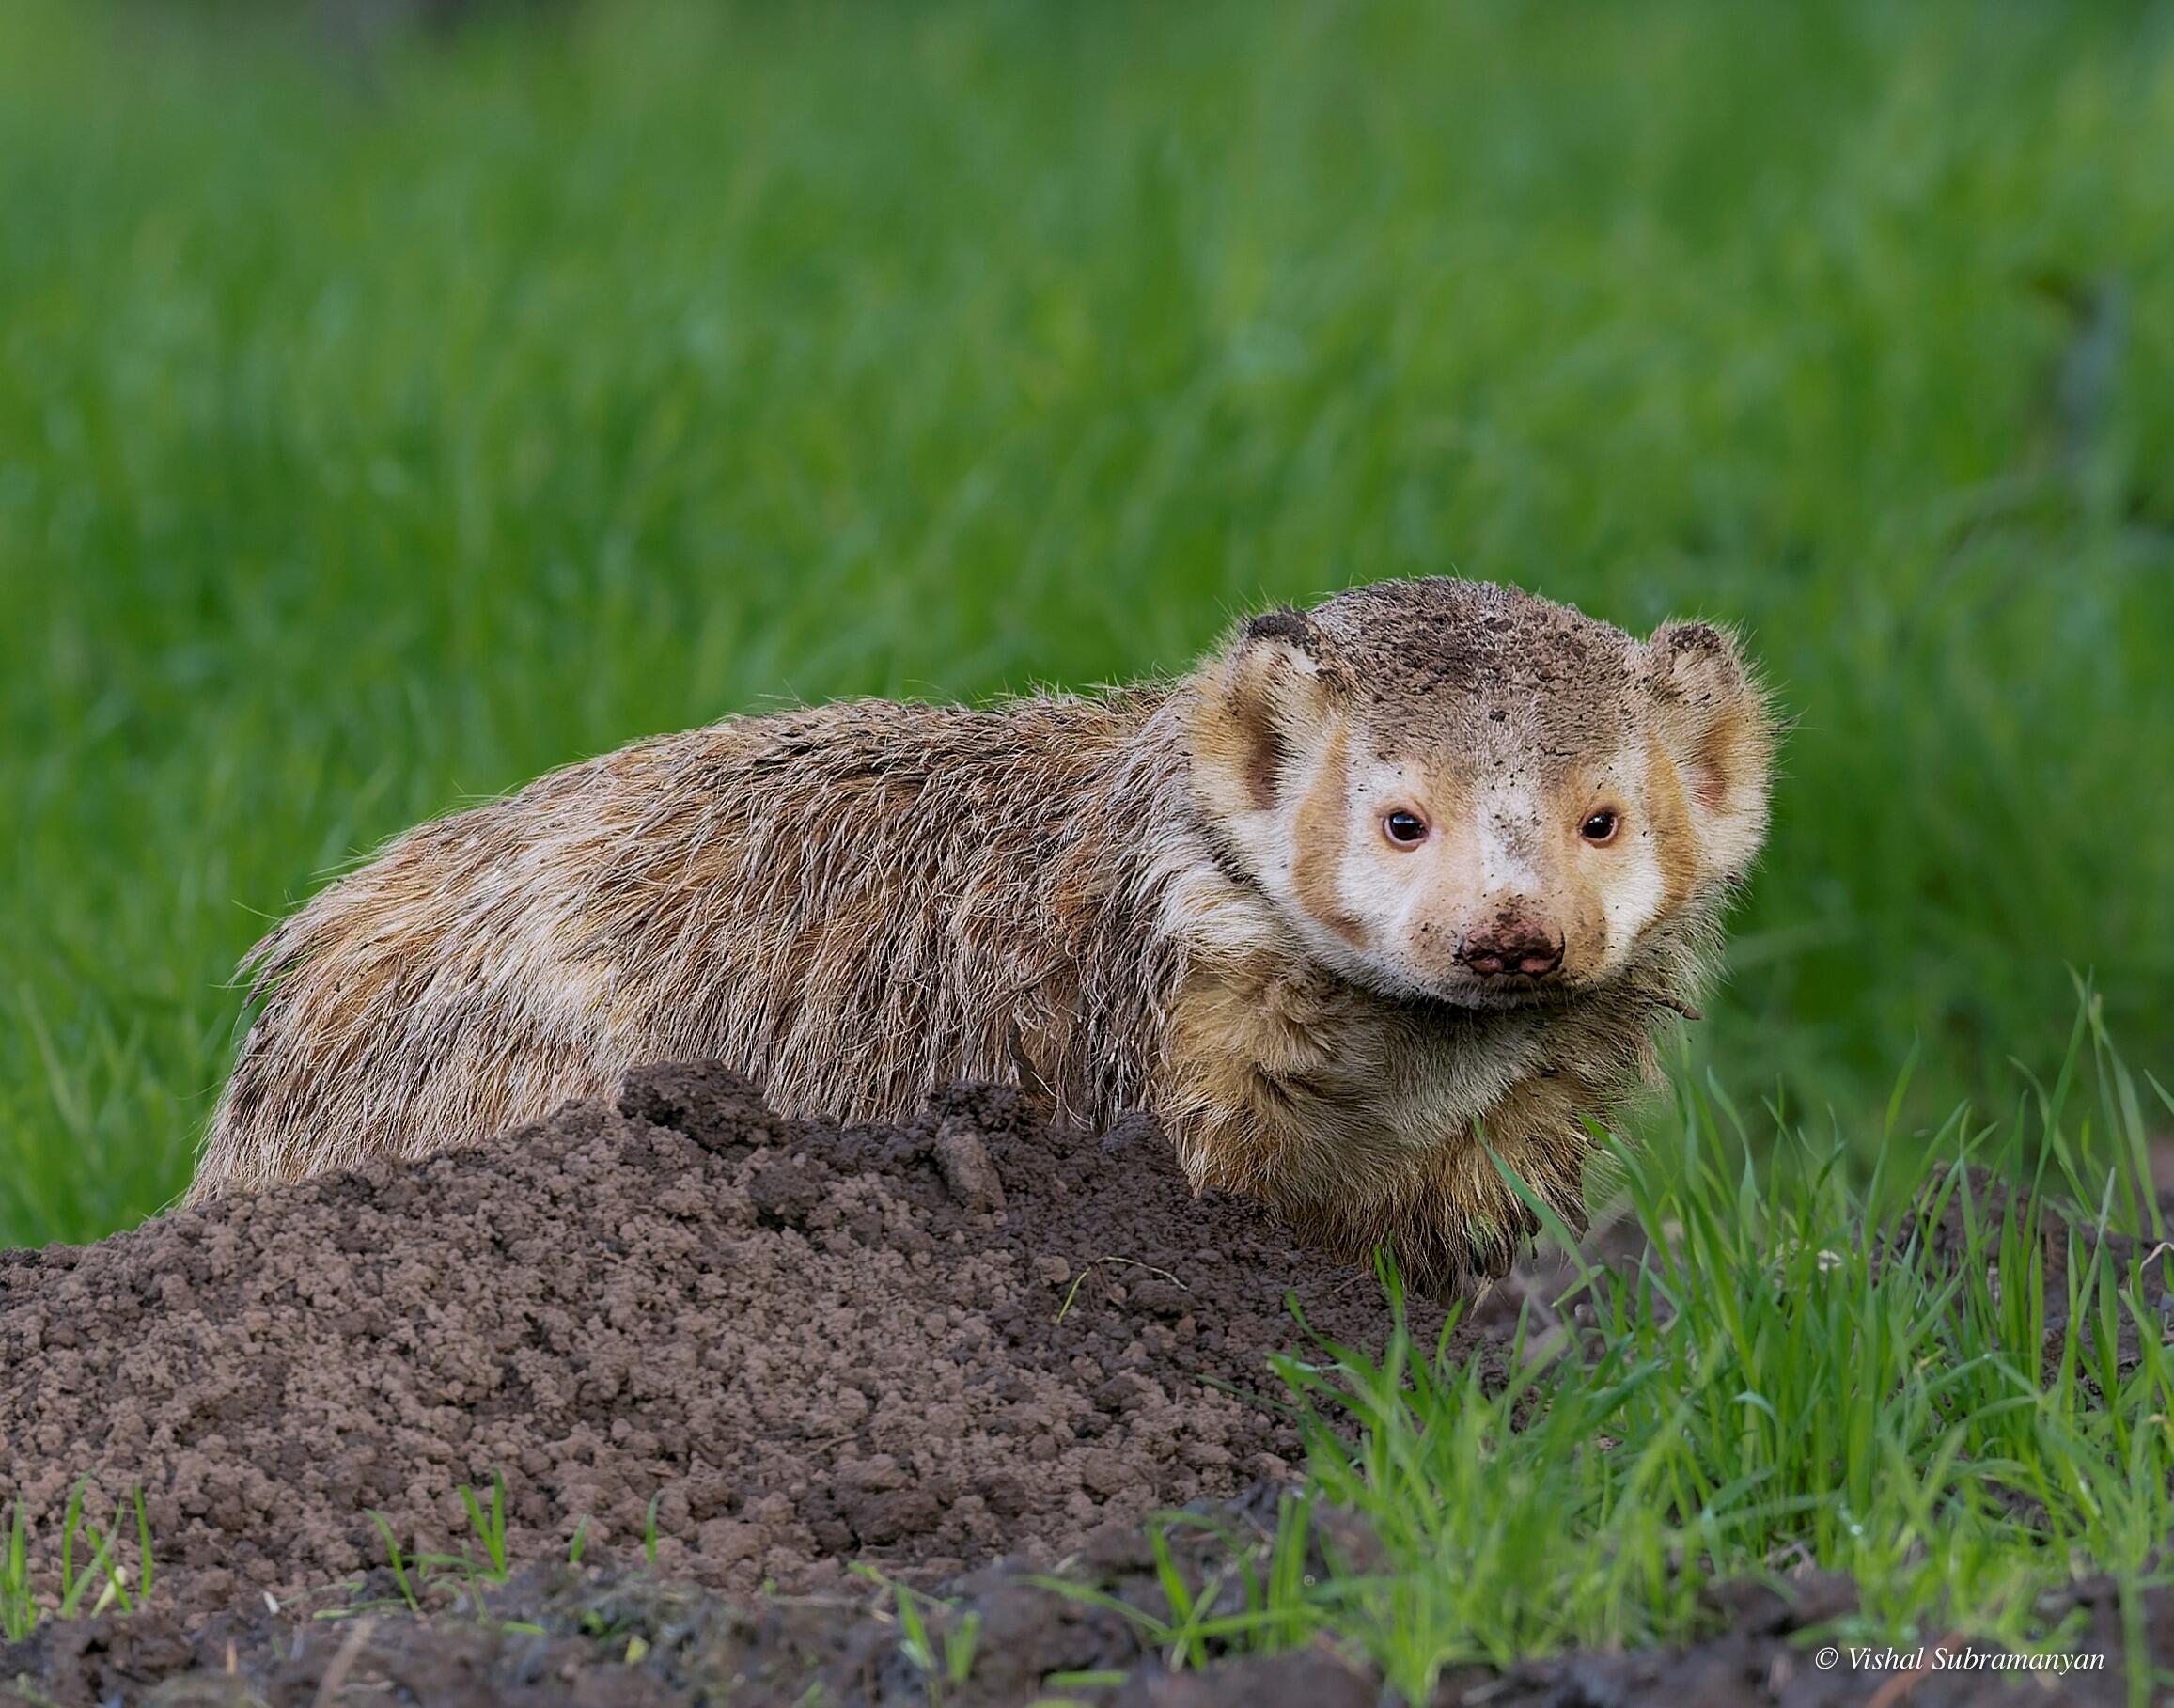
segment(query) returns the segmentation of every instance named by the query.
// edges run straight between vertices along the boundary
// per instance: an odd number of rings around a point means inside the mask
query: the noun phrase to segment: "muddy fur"
[[[1479,1135],[1572,1224],[1579,1225],[1587,1118],[1606,1120],[1650,1071],[1657,1027],[1693,1002],[1718,949],[1721,914],[1761,838],[1774,723],[1730,637],[1702,624],[1666,627],[1648,642],[1510,588],[1433,579],[1356,588],[1314,609],[1257,618],[1187,677],[1089,698],[1040,697],[978,710],[858,701],[727,723],[635,744],[405,835],[281,924],[246,963],[262,1001],[208,1133],[193,1199],[388,1155],[419,1155],[542,1115],[646,1062],[715,1058],[757,1079],[782,1112],[857,1120],[910,1117],[946,1081],[1015,1083],[1059,1119],[1090,1127],[1143,1106],[1158,1115],[1193,1180],[1265,1198],[1312,1240],[1354,1260],[1385,1242],[1417,1283],[1447,1292],[1504,1267],[1533,1220],[1488,1158]],[[1469,947],[1509,924],[1560,947],[1561,966],[1543,978],[1480,978]],[[1425,845],[1405,851],[1381,833],[1391,807],[1423,815]],[[1623,816],[1613,846],[1579,841],[1598,803]]]

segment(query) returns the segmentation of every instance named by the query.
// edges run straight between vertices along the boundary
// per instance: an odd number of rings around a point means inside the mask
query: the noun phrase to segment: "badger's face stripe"
[[[1471,826],[1477,859],[1476,882],[1480,894],[1532,894],[1545,887],[1542,853],[1545,842],[1545,803],[1530,771],[1488,776],[1474,791]]]
[[[1664,744],[1658,741],[1648,742],[1643,771],[1643,794],[1645,805],[1644,840],[1651,849],[1660,889],[1650,917],[1681,908],[1690,901],[1698,884],[1700,871],[1699,853],[1682,780]]]
[[[1348,730],[1340,723],[1333,729],[1319,768],[1297,808],[1291,878],[1294,897],[1312,917],[1355,949],[1368,949],[1372,936],[1367,920],[1350,905],[1344,870],[1352,838]]]

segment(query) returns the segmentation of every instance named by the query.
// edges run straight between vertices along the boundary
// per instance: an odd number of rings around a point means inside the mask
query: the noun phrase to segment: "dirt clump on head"
[[[1287,1293],[1317,1332],[1340,1340],[1378,1340],[1389,1315],[1373,1277],[1296,1250],[1274,1220],[1246,1200],[1191,1195],[1165,1140],[1146,1123],[1077,1138],[1035,1126],[1009,1092],[953,1090],[903,1128],[784,1121],[720,1069],[640,1071],[618,1092],[476,1146],[187,1209],[93,1246],[0,1255],[0,1425],[14,1498],[56,1516],[81,1476],[100,1513],[142,1490],[166,1606],[207,1612],[263,1590],[288,1599],[383,1562],[378,1510],[411,1547],[474,1545],[459,1490],[503,1475],[514,1554],[562,1558],[581,1525],[592,1548],[641,1549],[653,1506],[658,1567],[717,1589],[824,1590],[858,1559],[930,1581],[998,1555],[1057,1559],[1106,1525],[1282,1478],[1299,1445],[1266,1359],[1302,1339]]]

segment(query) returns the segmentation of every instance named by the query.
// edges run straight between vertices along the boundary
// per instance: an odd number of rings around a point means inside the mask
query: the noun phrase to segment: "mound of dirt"
[[[1104,1526],[1285,1478],[1297,1443],[1266,1359],[1301,1339],[1287,1294],[1317,1331],[1340,1340],[1378,1340],[1388,1313],[1373,1277],[1306,1254],[1249,1202],[1192,1194],[1150,1124],[1072,1139],[1035,1127],[1004,1092],[958,1090],[905,1129],[786,1122],[723,1072],[678,1066],[633,1074],[619,1093],[465,1150],[179,1212],[92,1247],[0,1255],[0,1433],[12,1496],[51,1516],[87,1474],[87,1510],[102,1515],[141,1489],[167,1606],[185,1614],[323,1589],[386,1560],[382,1511],[409,1548],[476,1546],[458,1489],[503,1475],[516,1555],[562,1559],[580,1526],[594,1547],[639,1548],[653,1516],[658,1569],[714,1589],[828,1591],[858,1559],[926,1583],[1005,1554],[1055,1560]]]

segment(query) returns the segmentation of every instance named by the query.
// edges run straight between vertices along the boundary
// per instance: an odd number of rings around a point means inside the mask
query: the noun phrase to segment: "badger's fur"
[[[739,720],[633,745],[407,834],[286,920],[250,956],[262,1005],[212,1120],[194,1199],[389,1155],[418,1155],[542,1115],[648,1061],[716,1058],[750,1074],[781,1111],[857,1120],[908,1117],[946,1080],[1015,1082],[1062,1121],[1093,1125],[1136,1106],[1156,1114],[1195,1183],[1259,1195],[1312,1240],[1356,1258],[1385,1242],[1415,1282],[1445,1290],[1501,1268],[1534,1222],[1486,1154],[1489,1146],[1566,1220],[1578,1226],[1587,1118],[1605,1120],[1650,1070],[1658,1025],[1692,1002],[1716,954],[1723,907],[1761,841],[1775,723],[1730,638],[1704,624],[1669,625],[1644,643],[1565,607],[1505,588],[1437,579],[1377,585],[1251,620],[1189,676],[1091,698],[1031,697],[981,711],[861,701]]]

